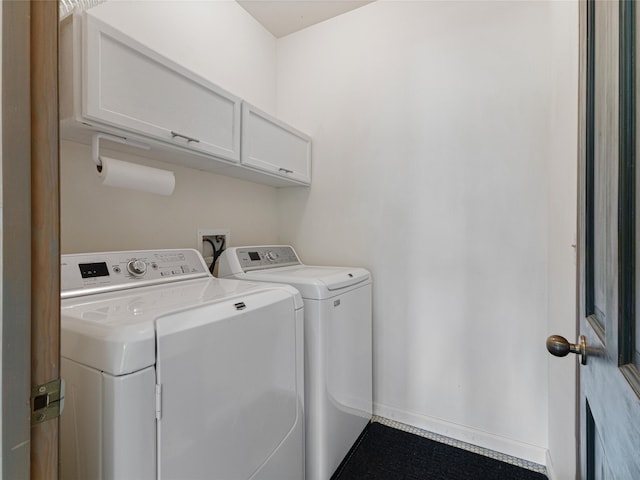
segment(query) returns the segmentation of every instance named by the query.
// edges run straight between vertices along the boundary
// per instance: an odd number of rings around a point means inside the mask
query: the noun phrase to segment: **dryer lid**
[[[291,285],[297,289],[305,299],[323,299],[333,297],[353,288],[369,283],[371,279],[370,273],[365,269],[357,267],[337,267],[299,265],[295,266],[249,272],[242,276],[236,277],[257,281],[282,283]]]

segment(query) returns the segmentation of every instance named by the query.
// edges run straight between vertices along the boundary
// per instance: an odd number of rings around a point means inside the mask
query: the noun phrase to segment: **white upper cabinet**
[[[240,131],[240,99],[164,58],[93,17],[88,16],[84,26],[85,41],[83,52],[85,83],[83,115],[87,118],[123,127],[142,134],[151,136],[218,156],[231,161],[239,161]]]
[[[131,153],[278,187],[310,184],[310,138],[276,119],[246,104],[239,98],[128,36],[115,28],[86,12],[68,17],[60,23],[60,131],[63,138],[89,144],[94,132],[104,132],[145,143],[151,148],[147,151],[122,149]]]
[[[65,80],[75,81],[76,85],[72,94],[72,108],[60,108],[63,119],[70,114],[75,120],[98,126],[106,125],[193,151],[213,155],[220,159],[238,163],[240,159],[240,128],[241,100],[237,97],[152,50],[98,19],[86,13],[81,17],[73,17],[73,26],[62,27],[61,41],[64,54],[68,41],[73,52],[73,79],[61,76],[61,83]],[[62,73],[69,68],[63,63]]]
[[[309,185],[311,181],[311,137],[301,132],[243,101],[242,106],[242,150],[241,161],[242,165],[285,178],[303,185]]]

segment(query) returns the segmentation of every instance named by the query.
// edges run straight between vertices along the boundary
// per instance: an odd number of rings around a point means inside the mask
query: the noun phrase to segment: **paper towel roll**
[[[102,166],[98,166],[98,176],[103,179],[103,185],[131,189],[162,195],[171,195],[175,186],[175,180],[174,173],[170,171],[139,165],[107,157],[99,156]]]

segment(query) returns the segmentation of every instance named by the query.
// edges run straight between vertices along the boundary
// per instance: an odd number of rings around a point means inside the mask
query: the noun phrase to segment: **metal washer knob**
[[[147,267],[146,263],[143,260],[135,259],[128,262],[127,267],[128,272],[135,276],[141,276],[145,274]]]
[[[265,257],[268,261],[273,262],[278,261],[276,260],[280,257],[279,256],[276,252],[272,251],[269,251],[265,253]]]

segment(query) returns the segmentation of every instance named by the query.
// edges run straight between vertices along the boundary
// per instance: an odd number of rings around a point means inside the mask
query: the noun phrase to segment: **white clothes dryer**
[[[371,277],[369,272],[362,268],[315,266],[303,265],[292,246],[255,246],[251,247],[229,247],[221,255],[218,267],[218,276],[261,282],[289,284],[299,290],[304,302],[306,453],[306,480],[329,480],[371,419],[372,413],[372,316]]]
[[[62,255],[61,349],[62,357],[61,374],[67,385],[64,411],[61,416],[61,475],[62,479],[165,480],[190,479],[241,480],[301,480],[304,474],[303,304],[298,292],[290,286],[279,286],[213,278],[196,250],[163,250]]]

